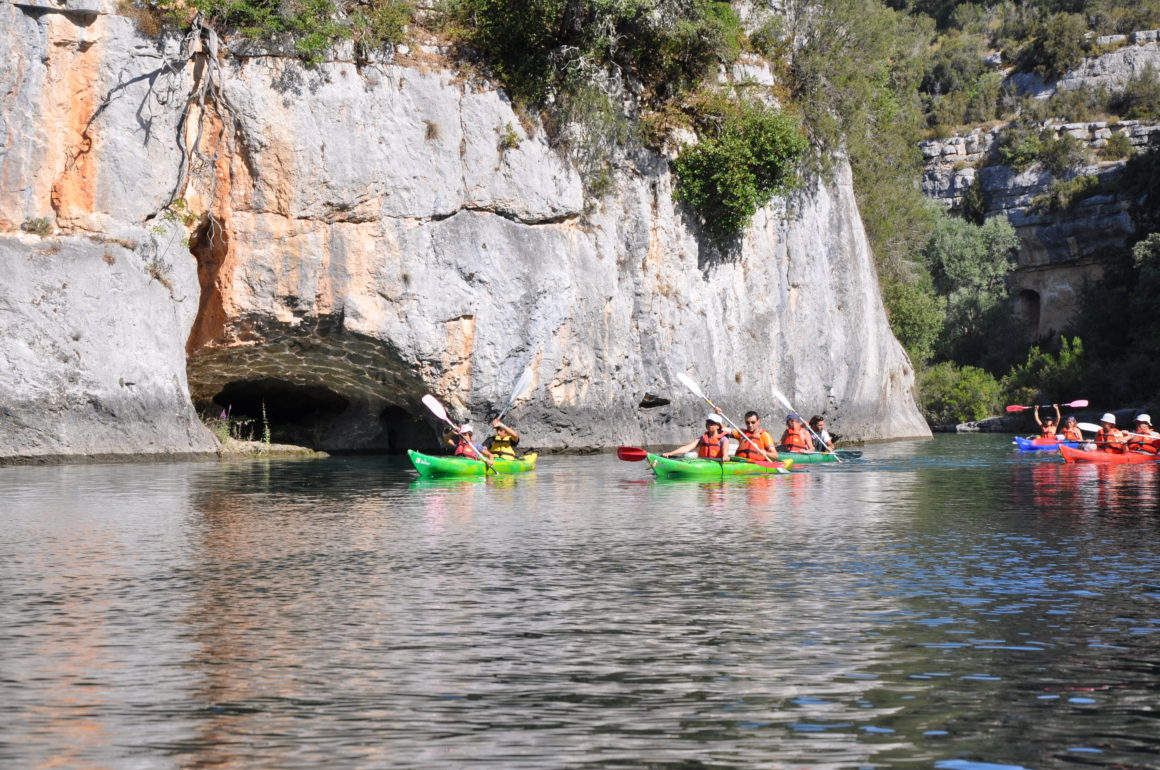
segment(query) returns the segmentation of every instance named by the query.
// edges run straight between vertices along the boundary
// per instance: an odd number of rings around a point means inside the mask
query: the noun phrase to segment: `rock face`
[[[1113,136],[1122,135],[1136,152],[1144,152],[1160,144],[1160,126],[1133,120],[1078,122],[1051,119],[1039,127],[1057,139],[1068,135],[1087,147],[1090,162],[1065,174],[1063,181],[1087,174],[1100,180],[1101,191],[1059,211],[1043,203],[1060,179],[1037,163],[1021,172],[998,163],[994,153],[1005,125],[976,128],[963,135],[920,143],[926,161],[923,180],[923,192],[954,210],[961,209],[972,186],[984,202],[984,217],[1006,216],[1020,235],[1019,266],[1010,279],[1017,298],[1017,309],[1032,339],[1050,336],[1065,328],[1077,309],[1083,285],[1102,276],[1101,258],[1110,250],[1121,248],[1136,231],[1130,213],[1133,201],[1116,190],[1115,182],[1127,160],[1100,160],[1097,153]],[[1024,73],[1008,76],[1007,85],[1043,100],[1060,91],[1103,88],[1111,92],[1123,88],[1132,77],[1141,75],[1149,66],[1160,74],[1160,47],[1155,30],[1103,41],[1103,45],[1128,44],[1101,56],[1093,57],[1055,83],[1045,83],[1036,75]]]
[[[338,60],[307,71],[293,60],[267,56],[208,56],[140,37],[128,20],[113,13],[66,13],[1,3],[7,59],[22,65],[1,75],[5,141],[0,141],[0,260],[26,263],[18,281],[1,286],[0,401],[24,426],[0,435],[0,455],[208,451],[216,441],[196,423],[193,406],[255,418],[265,409],[275,437],[327,449],[399,449],[434,445],[433,421],[418,399],[433,391],[457,418],[483,420],[502,407],[517,376],[530,366],[534,386],[510,413],[529,446],[558,449],[685,441],[699,429],[706,408],[675,381],[685,371],[732,415],[756,407],[775,429],[785,408],[772,396],[775,387],[804,412],[826,412],[834,432],[865,440],[930,435],[912,400],[912,368],[888,329],[847,168],[760,211],[739,247],[724,254],[699,241],[690,214],[674,203],[667,160],[642,150],[621,163],[613,192],[598,201],[586,200],[580,176],[534,123],[523,124],[502,93],[439,62],[356,65]],[[66,283],[90,304],[64,302],[92,349],[58,365],[76,376],[48,380],[41,373],[63,354],[43,341],[70,333],[65,317],[29,310],[38,287]],[[92,390],[119,394],[117,418],[137,431],[112,432],[97,406],[76,408]],[[57,234],[46,237],[16,231],[44,218]],[[64,257],[40,261],[30,255],[58,244]],[[111,265],[102,259],[110,238],[120,239]],[[67,422],[89,435],[83,444],[60,426]],[[641,409],[646,393],[670,404]]]

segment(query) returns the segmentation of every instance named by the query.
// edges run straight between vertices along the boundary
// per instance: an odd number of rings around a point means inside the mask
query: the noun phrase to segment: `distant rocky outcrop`
[[[329,450],[433,447],[437,431],[418,399],[434,391],[459,419],[494,414],[525,367],[534,371],[533,388],[511,414],[527,445],[558,449],[688,440],[707,408],[675,382],[675,373],[689,372],[724,408],[778,413],[774,385],[805,412],[825,412],[834,428],[852,440],[930,435],[912,400],[913,370],[887,325],[847,166],[762,210],[735,250],[719,251],[702,241],[688,212],[675,203],[667,159],[642,149],[626,155],[606,198],[586,198],[581,177],[534,120],[517,114],[502,92],[455,69],[435,51],[379,64],[336,60],[308,69],[295,60],[255,52],[230,55],[210,39],[145,39],[110,6],[91,11],[66,0],[51,7],[0,1],[0,54],[9,65],[0,74],[0,213],[0,258],[10,279],[0,285],[0,457],[211,452],[218,443],[198,422],[195,411],[268,407],[276,437]]]

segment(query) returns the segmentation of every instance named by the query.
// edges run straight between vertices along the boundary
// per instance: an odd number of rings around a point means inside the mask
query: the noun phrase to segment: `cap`
[[[791,413],[786,416],[785,421],[793,420],[801,420],[800,416],[796,413]]]
[[[1151,425],[1150,415],[1145,413],[1137,416],[1135,420],[1137,422],[1142,422]]]
[[[1116,422],[1116,418],[1114,414],[1110,413],[1106,413],[1101,417],[1100,422],[1108,422],[1114,425]]]
[[[706,422],[714,422],[722,426],[723,422],[722,417],[714,413],[707,415]]]
[[[472,426],[466,423],[459,427],[459,433],[474,433]]]

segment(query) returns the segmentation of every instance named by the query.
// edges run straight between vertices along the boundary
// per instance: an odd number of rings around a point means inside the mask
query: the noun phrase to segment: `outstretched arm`
[[[662,454],[663,457],[671,457],[675,455],[683,454],[693,450],[697,446],[699,439],[693,441],[674,450]]]

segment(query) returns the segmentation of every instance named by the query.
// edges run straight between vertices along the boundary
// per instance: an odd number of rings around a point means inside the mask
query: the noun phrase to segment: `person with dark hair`
[[[821,441],[821,446],[815,445],[815,449],[821,451],[834,452],[834,445],[832,437],[825,428],[825,418],[821,415],[815,415],[808,421],[814,435]]]
[[[741,430],[730,430],[726,435],[740,443],[733,455],[734,459],[750,461],[772,460],[778,458],[776,447],[771,435],[760,427],[760,418],[757,412],[750,410],[744,416],[745,427]]]
[[[1055,412],[1055,417],[1046,416],[1041,419],[1039,415],[1039,406],[1036,405],[1034,411],[1034,417],[1040,428],[1042,438],[1049,439],[1055,439],[1060,421],[1060,412],[1058,404],[1053,404]]]

